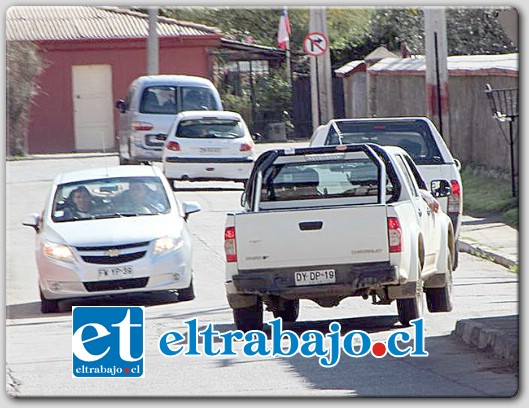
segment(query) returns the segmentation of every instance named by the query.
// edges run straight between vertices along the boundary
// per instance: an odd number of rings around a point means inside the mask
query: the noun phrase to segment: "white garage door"
[[[72,66],[74,120],[75,142],[76,151],[105,151],[114,150],[114,133],[112,87],[112,73],[110,65],[84,65],[82,66]]]

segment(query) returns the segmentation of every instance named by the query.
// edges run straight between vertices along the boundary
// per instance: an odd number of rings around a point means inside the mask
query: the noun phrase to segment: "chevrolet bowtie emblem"
[[[112,257],[116,257],[120,255],[120,251],[117,249],[110,249],[106,251],[106,256]]]

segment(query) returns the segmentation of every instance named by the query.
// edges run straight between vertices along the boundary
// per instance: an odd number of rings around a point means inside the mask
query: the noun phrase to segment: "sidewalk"
[[[482,257],[510,269],[515,273],[519,273],[518,246],[518,234],[517,230],[500,222],[463,216],[460,237],[460,252],[465,252]],[[506,316],[505,317],[459,320],[452,334],[462,339],[465,343],[505,360],[514,366],[518,366],[519,316]]]
[[[460,251],[483,257],[506,267],[511,268],[518,264],[518,231],[511,227],[500,222],[466,216],[464,215],[462,219],[462,224],[460,236]]]

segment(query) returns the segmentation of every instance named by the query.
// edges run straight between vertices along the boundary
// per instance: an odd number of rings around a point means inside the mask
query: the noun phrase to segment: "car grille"
[[[147,252],[149,241],[143,242],[127,244],[107,246],[81,247],[75,247],[84,262],[92,264],[113,265],[134,261],[143,258]]]
[[[85,287],[88,292],[92,292],[114,290],[132,289],[137,288],[142,288],[146,286],[148,282],[148,278],[136,278],[138,279],[114,280],[109,281],[87,282],[83,283]]]
[[[122,263],[129,262],[142,258],[146,253],[146,251],[137,252],[122,255],[114,256],[82,256],[83,261],[93,264],[100,264],[113,265]]]

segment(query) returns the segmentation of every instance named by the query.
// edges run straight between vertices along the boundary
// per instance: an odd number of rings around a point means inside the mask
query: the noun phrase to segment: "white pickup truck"
[[[244,331],[261,329],[263,322],[263,304],[276,316],[293,323],[299,316],[299,299],[309,299],[324,307],[336,306],[345,298],[353,296],[371,297],[374,304],[389,304],[396,299],[399,320],[404,326],[422,316],[424,290],[430,312],[443,312],[452,310],[452,266],[455,242],[452,222],[440,207],[436,197],[446,197],[451,192],[449,180],[435,180],[432,184],[436,189],[430,193],[410,156],[402,148],[369,144],[351,144],[334,146],[273,150],[263,153],[256,162],[242,197],[243,211],[228,214],[225,227],[226,285],[227,297],[237,328]]]

